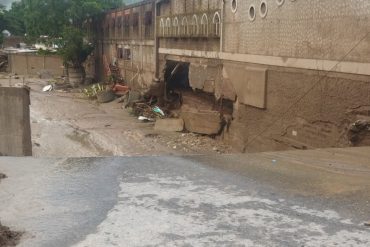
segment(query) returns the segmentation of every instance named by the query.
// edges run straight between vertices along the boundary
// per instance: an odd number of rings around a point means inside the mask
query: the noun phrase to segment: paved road
[[[346,175],[350,180],[342,179],[346,157],[338,155],[341,164],[329,171],[323,164],[329,159],[323,158],[309,163],[318,165],[311,167],[293,164],[297,157],[304,157],[303,153],[288,152],[250,155],[219,156],[159,157],[86,158],[68,159],[46,159],[0,158],[0,171],[7,174],[9,178],[0,182],[0,218],[3,224],[26,232],[20,246],[59,246],[217,246],[370,246],[370,229],[363,226],[364,215],[369,215],[369,188],[365,181],[369,181],[368,167],[360,162],[355,167],[361,169]],[[331,183],[338,189],[337,178],[344,183],[342,189],[326,190]],[[300,178],[305,173],[314,185]]]

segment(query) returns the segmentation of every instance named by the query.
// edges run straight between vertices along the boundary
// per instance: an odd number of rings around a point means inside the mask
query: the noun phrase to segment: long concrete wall
[[[14,73],[21,75],[27,75],[36,76],[42,73],[47,73],[53,76],[62,76],[64,73],[63,62],[61,57],[57,56],[43,56],[34,54],[23,53],[19,54],[9,54],[9,72]]]
[[[30,112],[29,108],[30,104],[30,99],[29,90],[26,88],[20,88],[0,87],[0,156],[31,156],[32,154],[31,132],[30,123]]]

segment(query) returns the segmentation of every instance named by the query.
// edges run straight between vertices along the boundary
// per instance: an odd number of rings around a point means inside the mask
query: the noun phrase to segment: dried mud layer
[[[0,247],[9,247],[16,246],[18,243],[22,234],[18,232],[14,232],[9,229],[9,228],[2,225],[0,221]],[[6,178],[6,175],[1,173],[0,174],[0,183],[1,181],[1,180]]]

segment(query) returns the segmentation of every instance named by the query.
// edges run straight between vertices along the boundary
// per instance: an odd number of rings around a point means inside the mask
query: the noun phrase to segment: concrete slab
[[[289,152],[217,156],[90,158],[62,159],[0,158],[0,170],[9,177],[0,183],[0,218],[3,224],[26,232],[20,246],[192,246],[370,246],[370,229],[362,225],[369,212],[370,179],[369,148],[344,150],[318,150],[305,152]],[[342,189],[328,190],[333,187]]]
[[[184,123],[183,119],[157,119],[155,125],[155,130],[160,131],[181,132],[184,130]]]
[[[0,87],[0,156],[31,156],[32,154],[31,132],[30,121],[30,97],[28,88],[4,87]]]

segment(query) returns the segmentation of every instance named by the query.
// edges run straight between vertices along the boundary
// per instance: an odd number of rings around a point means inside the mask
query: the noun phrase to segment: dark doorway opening
[[[191,90],[190,84],[189,81],[189,63],[180,62],[174,61],[167,61],[166,66],[164,77],[166,82],[167,91],[181,90]]]

